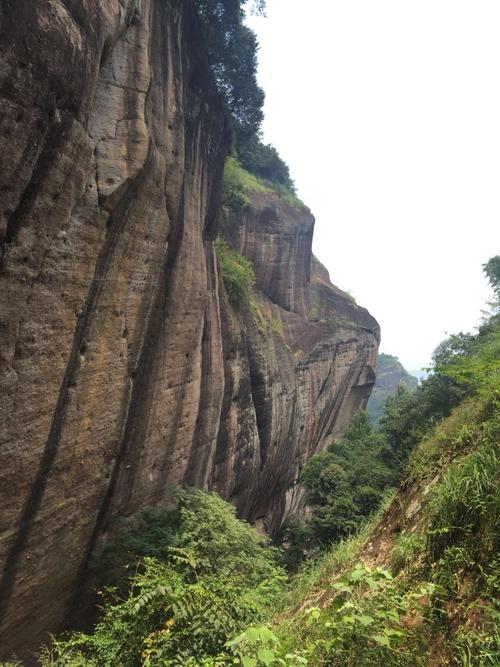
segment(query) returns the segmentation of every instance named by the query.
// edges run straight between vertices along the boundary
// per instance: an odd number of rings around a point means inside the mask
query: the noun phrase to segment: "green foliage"
[[[465,398],[466,392],[453,381],[440,373],[434,373],[422,382],[415,391],[409,391],[406,387],[400,386],[395,395],[388,398],[384,406],[384,413],[380,420],[380,430],[388,446],[388,452],[392,459],[392,465],[402,473],[411,452],[427,433],[442,419],[450,414],[453,408]]]
[[[425,598],[435,589],[430,585],[421,586],[417,592],[407,595],[399,591],[397,583],[388,572],[380,568],[371,569],[358,562],[353,570],[349,571],[330,585],[329,602],[320,606],[309,606],[302,615],[294,618],[276,631],[289,652],[300,646],[309,665],[343,666],[348,665],[364,666],[373,665],[412,665],[425,664],[418,659],[415,649],[419,642],[418,634],[410,627],[405,627],[402,622],[403,617],[425,608]]]
[[[224,205],[234,210],[240,209],[250,205],[250,199],[247,192],[272,192],[284,201],[296,208],[303,208],[304,205],[292,190],[287,186],[272,180],[265,180],[244,168],[236,158],[232,157],[228,157],[225,164],[222,199]]]
[[[283,646],[278,637],[273,633],[271,629],[265,626],[249,626],[244,632],[234,639],[227,643],[227,647],[235,657],[239,658],[239,663],[244,667],[267,667],[279,665],[286,667],[297,667],[301,665],[307,665],[309,661],[297,651],[292,653],[284,651]]]
[[[381,435],[374,430],[369,417],[365,412],[359,412],[353,419],[343,438],[329,446],[327,451],[311,458],[303,469],[300,479],[307,492],[307,501],[313,508],[312,516],[306,524],[294,517],[285,525],[282,538],[287,547],[287,565],[295,569],[300,561],[300,553],[304,555],[355,533],[366,519],[379,505],[386,489],[395,482],[393,471],[384,463],[387,456],[385,441]]]
[[[384,406],[384,412],[380,420],[380,430],[385,439],[393,459],[393,465],[402,471],[413,449],[444,418],[449,416],[454,408],[468,397],[479,392],[485,395],[500,392],[500,324],[492,323],[481,330],[477,335],[459,334],[451,336],[437,347],[433,355],[433,373],[412,392],[404,387],[399,387],[395,395],[387,399]]]
[[[457,635],[450,643],[456,665],[460,667],[497,667],[500,663],[500,611],[490,606],[475,605],[472,611],[481,615],[482,619],[481,628],[461,628]]]
[[[112,537],[101,551],[92,556],[90,570],[95,577],[98,588],[105,586],[126,589],[128,580],[132,571],[136,569],[140,560],[147,556],[152,557],[163,558],[166,547],[175,546],[180,520],[178,509],[166,510],[159,508],[147,508],[134,516],[122,520],[115,531]]]
[[[215,242],[216,253],[219,267],[226,291],[230,300],[233,305],[249,305],[252,300],[253,288],[255,281],[255,274],[251,263],[244,257],[229,247],[226,241],[218,237]]]
[[[283,597],[282,604],[283,611],[289,608],[293,609],[304,604],[304,600],[316,596],[319,592],[324,590],[325,586],[331,579],[337,577],[339,573],[353,567],[358,560],[361,548],[373,529],[378,523],[383,513],[389,506],[393,500],[394,492],[386,492],[378,509],[362,526],[357,534],[347,539],[338,541],[326,550],[309,557],[302,565],[299,573],[293,576],[290,588]],[[284,552],[288,555],[288,549]]]
[[[498,454],[498,443],[500,439],[500,419],[498,415],[489,422],[489,428],[482,435],[482,443],[476,450],[455,462],[448,468],[440,483],[432,491],[428,505],[430,524],[428,551],[433,561],[439,560],[451,546],[458,544],[467,544],[471,553],[475,554],[478,562],[500,548],[500,462]]]
[[[196,5],[210,61],[218,87],[223,96],[234,123],[234,129],[237,146],[244,144],[258,133],[263,116],[264,93],[257,83],[256,73],[257,67],[257,41],[253,32],[243,23],[246,0],[196,0]],[[257,11],[263,11],[264,1],[252,3]]]
[[[247,191],[267,192],[268,188],[264,185],[253,175],[241,167],[238,161],[233,157],[228,157],[225,164],[223,186],[223,193],[222,198],[225,205],[233,209],[243,208],[249,205],[250,201],[246,193]]]
[[[124,596],[112,590],[106,592],[101,617],[92,634],[73,633],[67,640],[57,642],[44,659],[44,664],[53,666],[95,664],[101,667],[122,667],[200,664],[221,652],[228,641],[240,631],[268,613],[283,585],[284,576],[277,564],[276,551],[268,545],[267,540],[246,524],[236,519],[233,507],[216,496],[198,491],[177,491],[175,547],[167,547],[161,558],[144,558],[140,569],[132,576],[128,593]]]
[[[475,337],[469,335],[465,344],[461,346],[459,350],[447,355],[443,361],[439,356],[436,360],[436,371],[461,387],[463,392],[468,394],[475,393],[486,395],[494,394],[500,398],[500,322],[493,321],[483,327]]]
[[[285,162],[281,159],[277,151],[273,146],[263,144],[256,136],[238,150],[238,158],[243,167],[247,170],[268,181],[281,186],[291,194],[295,194],[295,186],[290,176],[289,169]]]

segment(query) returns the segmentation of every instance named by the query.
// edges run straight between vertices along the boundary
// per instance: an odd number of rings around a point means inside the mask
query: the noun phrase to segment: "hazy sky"
[[[397,355],[409,370],[428,365],[433,348],[449,333],[473,329],[490,294],[480,266],[500,250],[500,1],[492,0],[267,0],[267,18],[250,17],[249,23],[259,37],[259,79],[266,92],[264,140],[273,143],[290,166],[299,194],[316,216],[314,251],[328,268],[333,282],[348,291],[379,320],[382,330],[381,351]]]

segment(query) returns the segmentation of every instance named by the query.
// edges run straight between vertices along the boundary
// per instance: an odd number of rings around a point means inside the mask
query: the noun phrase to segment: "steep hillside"
[[[430,666],[447,665],[481,667],[497,665],[500,658],[498,553],[499,545],[498,524],[500,513],[498,488],[499,474],[498,446],[500,419],[498,398],[469,399],[457,408],[413,453],[407,477],[396,494],[360,535],[331,549],[314,568],[299,576],[281,614],[276,620],[275,630],[285,651],[308,660],[309,665],[381,665]]]
[[[365,404],[373,384],[379,334],[376,320],[330,284],[323,270],[310,268],[314,220],[307,210],[268,188],[248,191],[245,206],[227,212],[226,235],[232,247],[251,261],[256,278],[253,308],[231,303],[218,268],[215,246],[224,161],[229,149],[227,118],[207,63],[192,3],[184,0],[38,0],[5,1],[0,21],[2,80],[0,100],[4,168],[0,172],[1,207],[0,330],[1,441],[0,458],[0,655],[31,648],[50,631],[58,631],[78,606],[90,554],[105,541],[116,519],[149,505],[169,505],[171,485],[193,485],[217,490],[236,505],[239,515],[273,532],[301,499],[296,483],[298,471],[310,454],[322,448],[328,435],[341,432],[354,412]]]
[[[397,358],[391,355],[381,353],[378,358],[377,365],[377,375],[374,387],[367,405],[367,411],[376,424],[383,412],[383,405],[386,399],[394,394],[400,385],[412,390],[418,386],[418,379],[410,374],[406,370]]]

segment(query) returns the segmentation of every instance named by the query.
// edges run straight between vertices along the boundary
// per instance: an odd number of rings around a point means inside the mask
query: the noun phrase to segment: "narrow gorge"
[[[208,64],[193,4],[184,0],[3,0],[0,18],[0,195],[0,382],[2,397],[0,404],[0,660],[31,649],[64,626],[77,601],[91,553],[104,543],[116,520],[148,506],[169,505],[172,486],[193,486],[216,491],[236,506],[238,515],[272,535],[303,500],[298,474],[305,462],[345,429],[354,413],[367,402],[374,381],[380,328],[371,315],[330,282],[328,273],[311,254],[314,220],[309,210],[270,188],[245,191],[245,206],[220,208],[224,166],[231,144],[228,118]],[[250,261],[256,276],[251,308],[234,304],[226,293],[213,243],[220,232],[229,246]]]

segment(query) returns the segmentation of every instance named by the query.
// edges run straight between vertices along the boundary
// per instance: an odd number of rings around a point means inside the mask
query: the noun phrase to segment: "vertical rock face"
[[[2,199],[2,260],[0,296],[1,427],[0,472],[0,556],[3,568],[0,582],[1,652],[35,643],[40,631],[61,627],[72,601],[88,555],[107,520],[116,514],[162,500],[169,482],[181,483],[199,423],[210,422],[204,446],[214,449],[223,385],[217,281],[212,240],[221,174],[227,148],[226,117],[201,52],[192,10],[182,0],[70,0],[19,0],[3,3],[1,34],[1,84],[2,154],[6,166],[0,172]]]
[[[312,217],[269,194],[254,195],[251,207],[229,217],[229,241],[253,262],[257,277],[257,315],[230,306],[219,278],[213,245],[223,165],[228,146],[225,115],[203,55],[191,3],[173,0],[4,0],[0,17],[0,485],[0,659],[33,646],[63,626],[84,577],[88,556],[116,518],[150,504],[167,503],[170,484],[192,484],[216,490],[236,504],[241,515],[272,530],[301,502],[296,474],[305,460],[345,426],[354,410],[366,402],[372,385],[378,340],[377,322],[331,285],[323,270],[311,261]]]
[[[251,205],[228,216],[225,233],[234,248],[251,260],[256,273],[256,294],[259,317],[248,313],[237,318],[224,301],[222,311],[226,385],[215,468],[211,485],[235,503],[242,515],[273,533],[286,516],[300,507],[303,492],[297,482],[300,469],[310,456],[322,449],[347,426],[354,412],[365,405],[373,385],[379,338],[379,328],[372,316],[354,303],[353,299],[330,283],[328,273],[311,254],[314,220],[308,209],[291,206],[272,193],[248,193]]]

